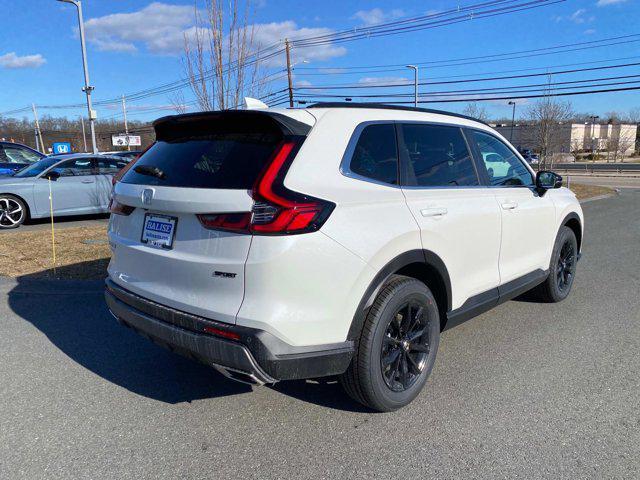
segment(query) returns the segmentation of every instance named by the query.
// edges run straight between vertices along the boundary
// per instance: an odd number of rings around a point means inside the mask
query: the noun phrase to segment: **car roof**
[[[377,103],[329,102],[320,102],[308,106],[305,108],[312,109],[335,109],[339,108],[350,109],[377,109],[390,110],[407,111],[442,115],[469,120],[489,126],[487,123],[479,119],[465,115],[441,110],[407,106],[389,104]]]
[[[31,147],[28,146],[17,142],[13,142],[4,140],[0,140],[0,145],[6,145],[15,146],[28,149],[28,150],[33,151],[42,155],[44,155],[40,152],[39,152]]]

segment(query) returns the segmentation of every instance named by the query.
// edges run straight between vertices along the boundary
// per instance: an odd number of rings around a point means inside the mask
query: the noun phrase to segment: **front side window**
[[[93,160],[89,158],[81,158],[83,159],[69,160],[61,163],[52,169],[60,174],[61,177],[84,176],[94,174]]]
[[[381,182],[394,185],[398,184],[398,163],[395,128],[393,124],[372,124],[365,127],[362,131],[356,144],[350,164],[350,171],[357,175]]]
[[[529,186],[533,185],[533,178],[530,172],[511,149],[501,141],[492,135],[475,130],[470,132],[470,141],[474,143],[477,147],[487,174],[491,186]]]
[[[19,148],[8,146],[4,146],[3,148],[5,156],[9,163],[28,164],[38,161],[41,157],[35,153],[23,148]]]
[[[479,185],[478,177],[472,159],[461,131],[458,127],[423,124],[402,124],[405,152],[408,159],[407,172],[408,177],[407,182],[409,186],[440,187],[473,186]]]

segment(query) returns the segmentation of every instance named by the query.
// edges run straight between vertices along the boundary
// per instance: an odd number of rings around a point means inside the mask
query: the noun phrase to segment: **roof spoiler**
[[[153,122],[157,140],[164,140],[216,133],[255,133],[258,128],[262,131],[282,134],[284,136],[306,136],[311,129],[309,125],[282,114],[264,110],[224,110],[220,111],[199,112],[177,115],[166,116],[158,119]]]

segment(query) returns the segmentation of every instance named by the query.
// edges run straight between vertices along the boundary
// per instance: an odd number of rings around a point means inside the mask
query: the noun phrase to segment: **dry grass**
[[[56,273],[54,277],[52,259],[51,234],[49,230],[3,233],[0,237],[0,275],[12,277],[28,276],[34,278],[76,279],[80,280],[99,279],[105,278],[110,254],[106,233],[106,226],[67,228],[56,230]],[[98,243],[84,243],[83,241],[93,241]]]
[[[575,183],[572,182],[570,185],[570,189],[574,192],[579,200],[583,200],[589,198],[602,195],[614,193],[616,191],[613,189],[608,187],[592,185],[587,185]]]

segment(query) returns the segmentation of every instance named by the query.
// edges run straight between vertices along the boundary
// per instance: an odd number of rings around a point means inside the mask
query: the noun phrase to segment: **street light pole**
[[[126,96],[122,95],[122,107],[124,118],[124,123],[125,133],[127,145],[127,150],[130,151],[129,138],[128,124],[127,120],[126,103],[125,97]]]
[[[512,110],[512,120],[510,136],[510,143],[512,143],[513,139],[514,126],[515,122],[515,114],[516,102],[512,101],[510,101],[509,100],[508,105],[512,105],[513,109]]]
[[[82,90],[85,92],[87,99],[87,106],[89,118],[92,143],[93,153],[98,153],[95,130],[95,112],[92,107],[91,97],[91,93],[94,87],[90,85],[87,59],[84,30],[84,26],[82,10],[81,0],[57,0],[64,3],[70,3],[76,6],[78,15],[79,28],[84,74],[85,85]]]
[[[417,107],[418,105],[418,67],[414,65],[407,65],[406,67],[414,70],[414,106]]]

